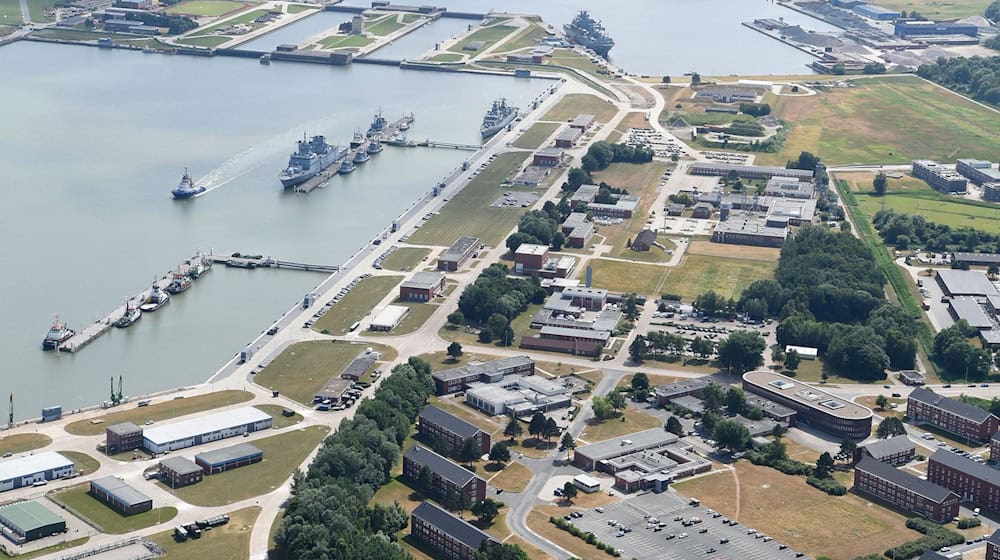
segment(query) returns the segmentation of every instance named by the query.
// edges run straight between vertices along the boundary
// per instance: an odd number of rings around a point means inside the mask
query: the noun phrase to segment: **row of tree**
[[[560,226],[560,220],[543,210],[532,210],[522,216],[518,226],[518,231],[510,235],[506,241],[506,246],[511,252],[515,252],[523,243],[549,246],[553,251],[560,251],[566,240]],[[545,203],[551,204],[551,201]]]
[[[543,302],[546,295],[537,278],[510,278],[508,266],[497,263],[485,269],[473,284],[466,287],[459,299],[459,309],[462,313],[464,321],[474,324],[485,325],[494,314],[499,314],[509,321],[525,310],[529,304],[539,304]]]
[[[652,148],[644,146],[635,146],[627,144],[613,144],[603,141],[599,141],[592,144],[581,159],[581,167],[589,173],[605,169],[612,163],[645,163],[650,162],[655,154]]]
[[[930,222],[924,216],[900,212],[890,209],[878,211],[873,218],[872,223],[886,244],[895,246],[901,250],[917,247],[924,247],[927,251],[940,252],[955,250],[970,252],[1000,252],[1000,235],[978,230],[967,226],[955,227]]]
[[[969,57],[940,58],[933,64],[924,64],[918,67],[917,74],[922,77],[938,83],[948,88],[967,95],[976,100],[995,105],[1000,105],[1000,56],[984,57],[975,56]]]

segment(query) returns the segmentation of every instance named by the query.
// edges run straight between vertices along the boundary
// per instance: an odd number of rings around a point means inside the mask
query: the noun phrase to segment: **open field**
[[[602,74],[598,70],[600,66],[587,57],[569,49],[556,49],[548,60],[548,65],[555,65],[562,66],[574,69],[584,73],[599,82],[606,82],[610,79],[606,71]]]
[[[991,0],[883,0],[878,5],[897,10],[910,12],[916,10],[923,16],[931,20],[962,18],[977,15],[982,15]]]
[[[54,17],[50,15],[46,15],[45,11],[53,8],[55,4],[55,0],[26,0],[26,2],[32,22],[39,23],[53,21]]]
[[[370,21],[365,21],[364,31],[373,35],[380,36],[388,35],[402,28],[405,24],[398,22],[398,14],[391,14],[375,21],[374,23]]]
[[[111,38],[114,43],[122,43],[129,39],[136,39],[134,35],[129,35],[71,29],[48,28],[38,30],[31,33],[32,36],[63,40],[76,41],[95,41],[101,38],[106,37]]]
[[[504,52],[510,52],[537,46],[536,40],[549,36],[546,30],[536,23],[532,23],[530,26],[522,31],[503,45],[500,49]]]
[[[433,56],[427,60],[434,62],[440,62],[447,63],[458,62],[463,59],[463,55],[454,53],[442,53]]]
[[[905,527],[905,517],[894,511],[881,507],[853,494],[838,497],[830,496],[806,484],[805,477],[788,476],[768,467],[756,466],[741,460],[734,466],[739,478],[739,516],[734,518],[746,526],[753,528],[812,556],[823,554],[835,560],[848,560],[856,556],[880,551],[918,537],[919,533]],[[698,497],[704,505],[731,517],[737,514],[737,489],[733,474],[728,471],[674,484],[677,491],[686,496]],[[829,523],[803,523],[811,519],[837,520]]]
[[[430,364],[433,372],[436,372],[461,366],[471,362],[484,362],[499,359],[497,356],[466,351],[454,361],[443,351],[418,355],[417,357],[426,361]]]
[[[531,471],[523,465],[515,461],[511,461],[493,478],[489,479],[489,483],[493,486],[509,492],[522,492],[530,481],[533,475]],[[489,462],[487,466],[488,473],[491,464]]]
[[[52,443],[52,439],[44,434],[28,433],[21,433],[8,436],[0,439],[0,454],[4,454],[8,453],[17,454],[44,447]]]
[[[648,295],[656,295],[662,293],[668,273],[671,269],[666,267],[601,259],[591,259],[590,263],[593,273],[593,287],[606,289],[610,291],[623,293],[632,292]],[[585,279],[586,271],[585,267],[580,270],[577,278],[581,281]]]
[[[375,276],[364,279],[356,285],[312,325],[314,330],[336,336],[347,333],[351,325],[367,316],[376,305],[383,299],[403,280],[403,276]]]
[[[291,416],[285,416],[281,413],[286,408],[280,405],[266,404],[253,406],[273,417],[272,427],[276,429],[283,428],[297,424],[303,420],[303,416],[299,413],[295,413]]]
[[[214,560],[240,560],[249,557],[250,536],[254,522],[261,511],[261,507],[249,507],[229,513],[230,523],[202,533],[202,538],[182,543],[175,542],[170,531],[154,534],[149,538],[161,547],[171,560],[203,560],[207,558]]]
[[[20,8],[19,0],[0,0],[0,20],[3,24],[15,27],[22,23],[22,14]]]
[[[100,469],[100,462],[89,455],[85,453],[77,451],[63,451],[61,450],[58,452],[73,462],[76,469],[81,475],[86,474],[91,474]]]
[[[622,416],[599,421],[595,418],[588,421],[586,426],[579,436],[580,439],[593,443],[635,432],[659,427],[662,428],[663,424],[661,420],[655,416],[635,409],[626,408],[623,412]]]
[[[725,298],[737,298],[743,289],[755,280],[773,277],[777,263],[751,260],[718,258],[691,255],[685,256],[679,266],[671,270],[664,287],[665,291],[678,294],[687,301],[709,290],[714,290]]]
[[[367,332],[365,336],[372,336],[376,337],[385,336],[398,336],[413,333],[423,325],[440,306],[433,303],[424,303],[398,300],[398,299],[391,304],[393,305],[406,307],[410,310],[406,315],[393,330],[388,332],[374,331]]]
[[[548,121],[568,121],[580,114],[593,114],[598,122],[608,122],[617,112],[615,106],[596,96],[587,94],[569,94],[564,97],[539,120]]]
[[[165,10],[169,14],[182,14],[200,17],[217,17],[244,7],[246,4],[229,0],[191,0],[173,5]]]
[[[267,14],[268,10],[264,9],[247,10],[238,16],[226,19],[225,20],[203,28],[200,28],[190,35],[193,36],[202,36],[207,35],[215,30],[230,27],[237,24],[242,24],[249,25],[258,18]]]
[[[914,159],[948,160],[956,157],[990,159],[1000,150],[997,114],[940,87],[915,77],[854,79],[855,87],[834,89],[819,95],[798,97],[783,96],[777,98],[772,114],[791,124],[791,129],[782,151],[773,154],[759,153],[755,162],[762,165],[782,165],[804,150],[817,154],[828,164],[871,163],[908,163]]]
[[[545,141],[562,125],[555,123],[540,122],[533,125],[518,137],[513,143],[515,147],[527,149],[535,149],[540,148]]]
[[[714,257],[730,258],[769,262],[777,262],[780,256],[780,248],[775,248],[735,245],[718,243],[702,240],[692,240],[687,249],[687,254]]]
[[[649,380],[650,388],[653,388],[662,385],[673,383],[682,380],[683,378],[673,376],[654,373],[646,373]],[[631,373],[624,376],[618,384],[617,387],[630,386],[634,374]]]
[[[405,272],[410,271],[417,267],[422,261],[426,257],[431,253],[430,249],[410,247],[400,247],[388,257],[381,262],[384,269]]]
[[[834,371],[826,367],[821,358],[814,360],[801,360],[800,365],[795,371],[791,372],[784,370],[780,373],[794,377],[800,381],[808,383],[820,383],[824,382],[837,385],[852,384],[858,384],[860,381],[851,378],[840,376]],[[825,372],[826,378],[822,377]]]
[[[501,40],[513,32],[517,30],[517,27],[509,25],[494,25],[489,27],[481,28],[466,36],[460,39],[451,47],[448,50],[455,53],[473,55],[484,52],[489,49],[497,42]],[[467,43],[481,41],[485,44],[476,51],[466,51],[462,49]]]
[[[177,40],[180,43],[200,47],[206,47],[210,48],[218,46],[232,40],[232,37],[227,36],[213,35],[214,36],[189,37]]]
[[[324,49],[346,48],[355,47],[363,47],[371,44],[373,40],[362,35],[333,35],[320,40],[319,43]]]
[[[604,182],[613,186],[627,189],[630,195],[638,196],[640,201],[632,217],[622,224],[597,226],[597,233],[606,238],[605,243],[613,247],[611,255],[615,257],[640,260],[665,260],[669,258],[664,251],[658,248],[645,252],[634,252],[626,246],[629,239],[633,239],[645,228],[651,206],[655,200],[660,179],[670,165],[662,162],[650,162],[642,164],[622,163],[613,163],[606,169],[593,173],[594,183]],[[661,241],[668,249],[673,247],[673,243],[664,237]]]
[[[318,425],[290,431],[253,441],[251,444],[263,451],[264,456],[261,462],[216,474],[205,476],[201,482],[193,485],[172,490],[179,498],[193,505],[209,507],[222,505],[269,493],[282,484],[328,434],[330,430],[329,426]]]
[[[888,178],[889,186],[885,201],[885,208],[907,213],[923,215],[930,222],[953,227],[969,226],[982,231],[996,234],[1000,232],[1000,205],[951,196],[947,196],[933,189],[923,181],[906,174],[900,179]],[[876,174],[865,172],[837,172],[836,177],[847,181],[852,191],[856,193],[859,208],[869,219],[882,208],[882,197],[873,194],[872,181]]]
[[[322,7],[318,5],[300,4],[287,4],[287,13],[292,14],[297,14],[309,10],[314,10]]]
[[[442,208],[438,215],[425,222],[409,239],[410,244],[451,245],[458,237],[467,235],[477,237],[488,246],[499,246],[505,237],[517,224],[520,217],[526,210],[522,208],[490,208],[491,204],[507,190],[518,190],[509,186],[502,186],[522,164],[529,154],[522,152],[503,153]]]
[[[887,406],[885,410],[878,409],[875,403],[877,396],[875,395],[867,395],[856,398],[855,402],[869,408],[879,415],[886,417],[897,417],[902,418],[904,414]],[[905,405],[906,400],[901,398],[895,398],[889,397],[887,393],[886,396],[891,404]]]
[[[177,509],[173,507],[165,507],[157,508],[138,514],[127,516],[122,515],[96,498],[88,494],[90,483],[84,483],[49,495],[53,500],[94,524],[102,528],[104,533],[115,534],[121,534],[148,527],[161,523],[167,523],[177,515]]]
[[[383,354],[383,359],[390,360],[395,358],[395,351],[383,346],[369,343],[361,343],[353,344],[341,341],[307,341],[295,344],[287,348],[255,377],[255,383],[269,389],[279,391],[284,395],[308,406],[313,403],[313,397],[327,382],[331,377],[338,376],[349,363],[370,346]]]
[[[72,435],[87,436],[104,434],[107,426],[125,422],[132,422],[140,426],[148,420],[159,421],[245,402],[253,398],[253,393],[235,390],[227,390],[202,395],[172,398],[168,395],[151,399],[154,403],[144,407],[137,407],[132,403],[126,403],[121,407],[132,407],[125,410],[119,410],[92,419],[73,422],[64,427]],[[170,399],[160,402],[155,402],[161,399]]]

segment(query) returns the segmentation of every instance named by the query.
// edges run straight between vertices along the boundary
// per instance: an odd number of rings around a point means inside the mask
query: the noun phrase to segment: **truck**
[[[188,538],[188,532],[183,526],[179,525],[174,528],[174,536],[175,540],[179,542],[185,542]]]
[[[249,345],[241,351],[239,359],[239,363],[246,363],[252,358],[254,351],[253,346]]]
[[[394,233],[398,231],[399,224],[397,220],[394,220],[391,225],[391,232]]]

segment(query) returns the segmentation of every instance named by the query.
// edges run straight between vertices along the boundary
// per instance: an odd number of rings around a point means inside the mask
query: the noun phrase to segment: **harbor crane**
[[[119,376],[119,380],[118,384],[117,393],[115,390],[113,375],[110,379],[111,383],[110,400],[113,406],[116,406],[120,404],[124,401],[123,390],[123,376]]]

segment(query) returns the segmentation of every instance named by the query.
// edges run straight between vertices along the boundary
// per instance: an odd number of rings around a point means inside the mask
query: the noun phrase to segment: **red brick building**
[[[460,492],[466,496],[473,505],[485,499],[486,493],[486,481],[474,473],[429,449],[419,445],[415,445],[404,453],[403,462],[403,474],[412,480],[417,480],[423,467],[427,467],[431,472],[434,490],[438,499],[442,499],[454,492]]]
[[[411,535],[423,542],[436,551],[444,558],[448,560],[473,560],[476,552],[486,540],[494,540],[487,534],[431,502],[423,502],[411,513]]]
[[[991,534],[987,541],[986,553],[985,560],[1000,560],[1000,529]]]
[[[481,245],[480,239],[472,236],[461,236],[438,258],[437,266],[438,270],[447,271],[457,271],[469,260],[475,257]]]
[[[560,148],[547,147],[535,152],[533,155],[532,165],[546,167],[558,167],[562,162],[564,151]]]
[[[400,299],[404,301],[410,301],[427,302],[443,292],[446,284],[445,275],[439,272],[418,272],[400,285]]]
[[[560,132],[556,138],[555,143],[555,147],[560,148],[570,148],[574,147],[582,136],[584,132],[580,129],[571,127],[567,127]]]
[[[990,453],[989,460],[995,463],[1000,461],[1000,432],[992,436],[990,440]]]
[[[976,406],[943,396],[921,387],[917,387],[909,394],[907,402],[907,414],[914,424],[928,424],[961,437],[979,441],[988,441],[1000,428],[1000,420],[988,411]]]
[[[542,245],[523,243],[517,249],[514,254],[515,266],[515,271],[524,270],[539,270],[545,265],[549,257],[549,247]]]
[[[859,461],[866,457],[870,457],[876,460],[892,465],[896,466],[908,463],[914,459],[916,453],[915,446],[908,436],[904,435],[901,435],[882,440],[877,440],[871,443],[859,446],[856,453],[855,460]]]
[[[958,515],[960,500],[959,496],[951,490],[902,471],[888,464],[869,457],[864,457],[855,467],[854,489],[858,492],[887,502],[899,508],[939,523],[949,522]]]
[[[940,449],[933,454],[928,461],[927,480],[949,489],[959,495],[963,501],[968,501],[976,506],[994,510],[1000,510],[1000,471],[984,464],[977,462],[947,450]]]
[[[490,435],[476,426],[458,417],[432,405],[428,405],[423,408],[418,416],[418,434],[427,441],[445,442],[451,455],[458,454],[467,439],[475,440],[482,454],[489,453],[492,444]]]

